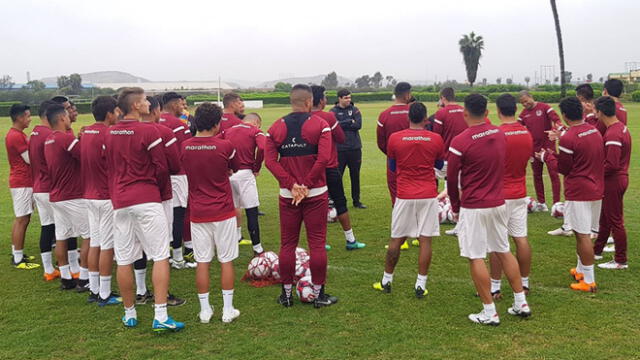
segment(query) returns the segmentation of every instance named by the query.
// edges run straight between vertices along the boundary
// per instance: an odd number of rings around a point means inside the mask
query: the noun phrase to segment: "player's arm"
[[[353,117],[353,118],[350,123],[350,128],[354,130],[360,130],[362,127],[362,114],[358,108],[354,106]]]
[[[167,160],[168,170],[171,176],[177,174],[180,170],[181,161],[180,158],[180,150],[179,150],[176,137],[172,136],[169,140],[163,143],[164,151],[165,156]]]
[[[271,172],[281,185],[287,189],[291,190],[296,181],[284,168],[279,161],[279,155],[278,148],[281,143],[283,135],[281,135],[282,131],[278,129],[282,123],[278,120],[270,129],[266,137],[265,146],[265,165]]]
[[[560,118],[555,110],[554,110],[550,105],[546,111],[546,114],[552,126],[552,128],[562,128],[562,123]]]
[[[614,174],[618,171],[623,169],[622,158],[622,142],[617,139],[606,139],[605,144],[606,154],[604,166],[604,175],[607,176]]]
[[[17,144],[16,149],[18,154],[19,153],[23,160],[26,164],[30,164],[29,151],[29,146],[28,142],[24,139],[20,139],[22,140]]]
[[[560,137],[560,142],[558,147],[559,151],[557,157],[557,167],[559,172],[563,175],[568,175],[573,167],[573,160],[574,150],[573,143],[566,136]],[[553,161],[555,157],[552,152],[546,152],[546,156],[548,156],[549,161]],[[547,162],[548,160],[544,159],[543,161]]]
[[[240,166],[240,162],[235,149],[233,145],[229,144],[229,149],[230,154],[228,156],[228,165],[229,169],[233,172],[237,172]]]
[[[462,152],[456,148],[457,142],[453,141],[449,149],[449,153],[447,161],[447,188],[453,212],[457,214],[460,210],[459,181],[458,182],[461,166]]]
[[[306,177],[305,177],[303,185],[311,184],[324,174],[328,163],[329,162],[333,145],[332,143],[331,130],[328,124],[324,120],[320,120],[317,125],[313,123],[313,127],[318,126],[314,131],[319,131],[319,135],[317,135],[317,143],[318,151],[316,159],[312,167]]]
[[[151,159],[151,163],[155,166],[155,174],[157,183],[160,188],[164,187],[169,177],[168,161],[167,160],[163,149],[162,140],[159,133],[156,129],[150,129],[145,135],[145,140],[146,149]]]
[[[255,135],[255,139],[257,148],[256,149],[255,160],[253,170],[253,174],[258,173],[261,169],[262,163],[264,159],[264,154],[266,143],[266,136],[261,131],[257,131]]]
[[[377,136],[377,143],[378,147],[382,152],[386,154],[386,131],[385,133],[383,114],[380,114],[377,124],[376,134]]]
[[[75,159],[80,160],[81,154],[80,148],[81,148],[80,144],[80,140],[72,136],[70,136],[65,140],[67,140],[65,143],[66,147],[65,147],[67,152]]]
[[[444,121],[445,115],[446,113],[444,109],[439,109],[434,115],[432,131],[437,134],[442,135],[444,128]]]

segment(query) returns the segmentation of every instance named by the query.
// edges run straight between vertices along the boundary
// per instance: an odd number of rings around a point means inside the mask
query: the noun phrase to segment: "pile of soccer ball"
[[[438,207],[439,221],[441,224],[448,223],[455,223],[453,217],[453,213],[450,201],[448,197],[444,197],[438,200]]]
[[[249,263],[247,273],[248,278],[254,281],[264,281],[279,282],[281,279],[279,268],[279,259],[277,254],[271,251],[267,251],[253,258]],[[309,266],[310,257],[307,251],[303,248],[297,248],[295,252],[296,256],[296,260],[294,280],[298,282],[297,291],[301,293],[300,298],[304,302],[308,297],[304,291],[308,286],[312,290],[311,280],[310,265]],[[300,282],[303,278],[305,280]],[[308,300],[312,301],[313,299]]]

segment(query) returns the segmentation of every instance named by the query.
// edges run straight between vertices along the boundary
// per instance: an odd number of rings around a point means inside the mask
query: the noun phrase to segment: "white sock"
[[[526,304],[526,297],[524,291],[523,291],[519,293],[514,293],[514,302],[516,307],[519,308],[524,304]]]
[[[241,227],[237,227],[237,238],[239,242],[242,238],[242,234]]]
[[[134,269],[134,271],[136,282],[136,289],[137,287],[136,294],[138,295],[142,295],[146,294],[147,290],[146,283],[146,268],[144,269]]]
[[[349,229],[349,230],[344,231],[345,238],[347,242],[352,243],[356,241],[356,239],[354,233],[353,234],[353,229]]]
[[[184,261],[183,255],[183,251],[182,247],[178,247],[180,248],[174,248],[173,251],[173,257],[174,261],[179,262]]]
[[[51,274],[56,270],[53,266],[52,259],[52,252],[48,251],[50,252],[47,252],[41,253],[41,258],[45,273]]]
[[[264,252],[264,250],[260,242],[259,244],[255,245],[253,245],[253,250],[258,253],[260,253]]]
[[[166,303],[162,304],[155,304],[154,308],[155,312],[155,314],[154,319],[159,321],[161,322],[165,322],[168,320],[167,305]]]
[[[63,266],[59,266],[59,269],[61,274],[61,278],[64,279],[70,280],[72,278],[69,265],[61,265]]]
[[[20,263],[23,259],[23,254],[24,254],[23,250],[15,250],[15,248],[12,249],[13,259],[15,263]]]
[[[392,282],[393,280],[393,273],[390,274],[385,272],[384,271],[383,276],[381,283],[383,286],[387,284]]]
[[[522,277],[521,279],[523,287],[529,288],[529,278],[527,277]]]
[[[88,273],[89,277],[89,287],[90,291],[94,294],[98,294],[99,293],[100,285],[100,277],[99,272],[90,272]]]
[[[205,293],[199,293],[198,295],[199,303],[200,301],[201,312],[213,312],[213,311],[209,302],[209,292]]]
[[[99,283],[100,281],[99,292],[100,298],[105,299],[107,299],[111,293],[111,281],[112,277],[110,276],[99,276]]]
[[[125,320],[133,319],[137,319],[137,313],[134,305],[133,307],[127,308],[125,306]]]
[[[226,310],[232,310],[233,308],[233,299],[234,289],[230,289],[232,290],[222,290],[223,304],[223,309]]]
[[[323,285],[318,285],[314,284],[313,286],[313,290],[314,298],[318,298],[319,297],[322,286]]]
[[[79,258],[79,254],[77,250],[69,250],[67,253],[68,257],[68,261],[70,266],[70,271],[73,273],[79,273],[80,271]]]
[[[426,284],[428,276],[429,275],[422,275],[418,274],[417,277],[417,278],[415,285],[416,290],[419,287],[423,289],[424,291],[426,288]]]
[[[492,278],[491,279],[491,293],[494,293],[501,290],[501,279],[496,280]]]
[[[582,263],[579,255],[577,255],[577,261],[576,270],[578,273],[582,273],[584,272]]]
[[[495,303],[491,302],[493,303],[487,304],[483,304],[484,311],[487,316],[491,317],[495,315],[496,313]]]
[[[80,268],[80,272],[79,279],[82,280],[89,280],[89,272],[87,268],[81,267]]]
[[[588,266],[582,264],[582,268],[584,272],[584,281],[588,284],[594,283],[595,281],[594,265],[590,265]]]
[[[184,241],[184,243],[183,244],[185,248],[189,249],[193,249],[193,246],[192,241]]]

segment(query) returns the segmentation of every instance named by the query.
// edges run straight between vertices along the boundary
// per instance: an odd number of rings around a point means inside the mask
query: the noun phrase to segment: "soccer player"
[[[597,126],[598,120],[595,110],[594,105],[594,93],[593,89],[590,84],[586,83],[585,84],[581,84],[576,87],[576,96],[580,101],[582,105],[585,122],[593,126]]]
[[[486,123],[485,119],[488,113],[486,98],[478,94],[471,94],[466,97],[464,103],[464,116],[469,127],[453,139],[449,148],[447,178],[447,187],[454,217],[458,219],[460,255],[469,259],[471,274],[478,294],[483,304],[483,310],[476,314],[471,314],[467,317],[473,322],[486,325],[499,325],[500,321],[490,290],[490,277],[484,262],[487,252],[496,253],[514,293],[514,305],[507,310],[510,315],[526,317],[531,314],[523,288],[517,261],[510,251],[507,227],[507,216],[503,191],[503,178],[505,167],[505,152],[506,144],[505,135],[496,126]]]
[[[51,182],[50,193],[50,199],[53,209],[56,240],[56,255],[61,275],[61,286],[63,290],[69,290],[78,287],[79,292],[85,289],[85,279],[79,278],[82,282],[74,280],[69,264],[71,253],[78,253],[68,245],[68,240],[82,237],[86,242],[90,241],[86,202],[83,198],[83,188],[80,159],[80,147],[76,138],[68,132],[71,126],[71,121],[63,105],[53,104],[47,108],[46,116],[53,130],[49,135],[44,143],[44,153]]]
[[[343,130],[345,135],[345,142],[337,144],[338,152],[338,162],[341,175],[343,175],[348,166],[351,184],[351,194],[354,208],[364,209],[368,208],[360,200],[360,172],[362,161],[362,145],[359,132],[362,127],[362,114],[358,108],[353,103],[350,90],[342,89],[337,92],[338,100],[335,105],[330,111],[334,113],[339,124]]]
[[[386,155],[388,151],[386,149],[389,137],[395,132],[409,128],[408,111],[409,113],[409,103],[412,99],[411,90],[411,85],[406,82],[400,82],[394,87],[395,102],[392,106],[382,112],[379,116],[377,124],[377,144],[379,149]],[[387,157],[387,182],[391,198],[392,206],[395,202],[396,194],[396,186],[395,163]]]
[[[180,169],[179,173],[171,176],[171,181],[173,192],[173,222],[172,231],[173,239],[172,243],[173,255],[171,261],[171,265],[174,269],[195,268],[196,264],[193,261],[191,243],[184,243],[187,256],[185,260],[182,246],[183,246],[184,225],[186,210],[188,202],[188,186],[186,176],[183,169]],[[159,124],[165,125],[172,130],[177,140],[177,145],[179,149],[183,141],[191,137],[190,131],[187,127],[179,118],[184,109],[181,95],[174,92],[166,92],[162,98],[162,108],[163,112],[159,120]]]
[[[564,216],[575,234],[576,240],[578,259],[576,268],[571,269],[570,272],[578,282],[570,285],[571,289],[580,291],[591,292],[597,291],[594,269],[594,251],[590,234],[598,225],[604,189],[604,149],[601,135],[598,130],[584,121],[582,105],[576,97],[567,97],[560,102],[560,107],[563,118],[570,128],[560,137],[558,154],[549,149],[543,149],[535,155],[539,160],[549,164],[557,164],[560,173],[564,175],[565,195],[565,207]]]
[[[517,120],[528,129],[534,141],[534,151],[538,152],[542,149],[548,149],[555,150],[555,141],[551,141],[547,133],[550,130],[561,127],[561,121],[554,109],[545,103],[535,101],[532,95],[529,92],[522,90],[519,95],[519,101],[524,107]],[[543,163],[535,158],[532,164],[535,191],[538,203],[532,211],[539,212],[545,212],[549,209],[546,204],[543,177]],[[547,164],[547,169],[551,180],[553,197],[554,204],[560,201],[560,193],[561,187],[557,169],[551,165]]]
[[[242,210],[244,209],[247,219],[247,225],[253,248],[254,255],[258,255],[264,251],[260,238],[258,214],[259,199],[256,178],[261,168],[264,156],[264,150],[266,138],[264,134],[260,129],[261,119],[257,114],[248,114],[240,123],[229,128],[221,134],[222,138],[233,143],[236,151],[235,157],[239,163],[239,168],[230,178],[233,200],[237,215],[237,231],[235,238],[241,238],[241,228]]]
[[[229,177],[229,173],[237,171],[240,166],[240,160],[232,142],[215,136],[219,130],[222,111],[216,104],[204,103],[196,109],[194,122],[197,128],[197,135],[182,144],[182,161],[188,178],[189,188],[190,217],[195,257],[198,264],[196,271],[196,285],[201,307],[199,317],[202,323],[208,323],[213,315],[213,309],[209,303],[210,265],[215,252],[220,263],[221,271],[221,283],[223,302],[222,322],[230,323],[240,315],[240,311],[233,307],[234,281],[233,261],[238,257],[239,248],[236,236],[236,215]]]
[[[594,246],[594,255],[601,258],[604,247],[610,234],[614,237],[615,255],[614,259],[608,262],[599,264],[598,267],[605,269],[627,269],[627,237],[624,223],[623,204],[624,195],[628,186],[628,174],[631,152],[631,135],[626,126],[616,118],[616,107],[615,100],[609,96],[603,96],[597,100],[595,105],[599,121],[607,126],[604,138],[605,151],[604,170],[604,197],[601,210],[598,237]]]
[[[326,169],[326,177],[329,195],[334,204],[337,213],[337,217],[343,230],[345,237],[347,250],[355,250],[363,248],[367,245],[357,241],[353,232],[348,211],[346,198],[342,181],[342,176],[338,168],[338,157],[337,144],[345,143],[345,135],[341,126],[339,126],[334,113],[323,111],[326,106],[327,100],[325,93],[326,89],[322,86],[313,85],[311,88],[313,95],[313,105],[311,113],[324,119],[330,127],[332,136],[332,141],[333,145],[329,162]]]
[[[31,120],[30,106],[22,104],[13,104],[10,109],[10,115],[12,122],[12,126],[7,133],[5,141],[10,170],[9,179],[9,185],[12,198],[15,217],[12,228],[12,265],[19,269],[38,269],[39,264],[32,263],[24,255],[24,247],[26,231],[33,211],[33,185],[28,147],[28,141],[24,130],[29,127]]]
[[[618,79],[610,79],[605,81],[602,96],[609,96],[613,98],[615,102],[616,106],[616,117],[623,125],[627,125],[627,112],[623,105],[620,101],[620,99],[624,90],[624,84]],[[607,128],[605,124],[599,122],[597,127],[603,136]]]
[[[420,246],[418,274],[414,289],[417,298],[423,298],[427,293],[427,275],[432,256],[431,237],[439,236],[438,205],[437,196],[438,192],[434,169],[436,161],[442,162],[444,157],[444,143],[440,135],[427,130],[425,126],[428,120],[426,107],[420,101],[410,105],[409,114],[410,125],[409,129],[398,131],[391,135],[387,144],[387,156],[395,161],[397,178],[397,198],[392,211],[391,239],[387,252],[384,273],[381,282],[373,284],[373,288],[387,293],[391,292],[391,284],[393,280],[394,270],[400,256],[400,246],[410,237],[419,239]]]
[[[243,114],[244,110],[244,103],[242,99],[238,94],[234,93],[226,93],[223,98],[223,113],[220,124],[220,133],[224,132],[225,130],[234,126],[242,123],[241,119],[238,116],[238,114]]]
[[[113,220],[114,214],[109,192],[107,161],[105,154],[105,139],[108,128],[116,123],[118,114],[116,110],[117,104],[116,100],[110,96],[98,96],[91,104],[92,113],[96,122],[84,128],[80,142],[81,164],[81,174],[84,186],[83,198],[86,199],[86,203],[91,241],[88,256],[89,280],[89,302],[96,302],[100,306],[121,304],[121,297],[111,292],[111,283],[114,252],[113,247]]]
[[[152,329],[156,331],[172,330],[177,331],[184,328],[184,323],[173,320],[167,313],[167,296],[170,278],[169,269],[169,236],[167,220],[161,202],[161,190],[167,180],[167,163],[162,146],[160,134],[156,128],[140,122],[141,115],[149,113],[149,105],[142,88],[125,88],[119,93],[118,104],[123,116],[120,121],[109,129],[106,139],[106,147],[108,166],[112,183],[111,198],[114,209],[114,245],[115,257],[118,265],[117,278],[125,310],[122,320],[125,327],[134,327],[138,324],[133,287],[132,264],[143,256],[143,250],[149,259],[154,261],[153,274],[155,313]]]
[[[504,134],[506,139],[506,146],[504,180],[503,188],[507,218],[508,235],[512,237],[516,246],[516,255],[520,271],[523,289],[528,296],[529,289],[529,277],[531,265],[531,249],[527,236],[527,230],[526,169],[533,150],[533,139],[525,127],[516,121],[515,115],[517,108],[517,100],[511,94],[503,94],[496,99],[497,113],[501,122],[500,129]],[[501,285],[502,267],[496,253],[491,253],[490,257],[491,273],[491,294],[494,299],[501,299]]]
[[[448,149],[453,138],[468,128],[468,126],[463,116],[464,108],[455,102],[455,92],[453,88],[448,87],[442,89],[440,92],[440,103],[444,106],[435,113],[433,123],[433,131],[441,136],[444,141],[445,149],[445,157],[448,153]]]
[[[265,152],[265,164],[277,179],[280,187],[279,200],[281,243],[279,258],[281,279],[283,284],[282,292],[277,302],[286,307],[293,306],[293,292],[295,264],[295,250],[299,242],[300,228],[304,220],[310,253],[310,263],[315,300],[314,307],[318,308],[334,304],[338,300],[324,292],[327,269],[326,241],[328,200],[325,169],[330,159],[332,150],[331,129],[323,119],[310,113],[314,100],[309,86],[298,84],[293,87],[290,94],[292,112],[274,123],[268,131]]]
[[[47,138],[52,131],[49,123],[46,117],[46,111],[49,106],[56,103],[49,100],[41,103],[39,107],[39,112],[40,124],[36,125],[32,130],[28,144],[29,146],[29,156],[33,182],[33,196],[38,212],[41,224],[40,243],[40,250],[43,268],[44,272],[43,276],[45,281],[52,281],[60,277],[60,271],[53,266],[52,246],[55,244],[55,230],[53,210],[50,200],[49,192],[51,183],[44,154],[44,144]],[[77,265],[77,251],[74,251],[76,263]]]

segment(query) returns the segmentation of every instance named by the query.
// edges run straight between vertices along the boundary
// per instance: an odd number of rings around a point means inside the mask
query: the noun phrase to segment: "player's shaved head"
[[[400,82],[395,86],[394,90],[394,94],[396,98],[396,100],[403,101],[406,103],[410,103],[411,93],[411,89],[412,89],[411,85],[407,82]]]
[[[302,84],[298,84],[292,87],[290,94],[290,102],[293,107],[302,108],[306,108],[308,104],[312,104],[313,96],[311,88],[307,85]]]
[[[246,114],[242,120],[243,122],[251,124],[257,127],[260,127],[262,120],[259,114],[258,114],[254,112],[252,113]]]
[[[131,87],[122,89],[118,97],[117,104],[121,111],[123,116],[128,114],[132,109],[133,104],[140,100],[144,94],[144,90],[139,87]]]
[[[241,98],[238,94],[234,93],[231,92],[224,95],[222,100],[224,108],[228,108],[235,102],[241,100]]]
[[[56,127],[62,120],[64,116],[68,116],[67,112],[63,105],[56,103],[51,105],[47,108],[46,115],[48,120],[52,127]]]
[[[49,106],[56,104],[58,104],[57,103],[51,100],[48,100],[44,101],[39,105],[38,114],[40,118],[46,118],[46,112]]]

